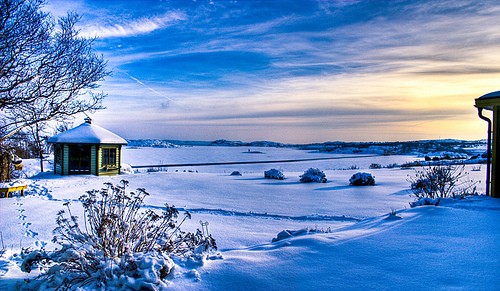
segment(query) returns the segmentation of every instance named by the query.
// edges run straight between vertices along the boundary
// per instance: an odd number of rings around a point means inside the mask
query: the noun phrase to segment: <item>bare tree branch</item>
[[[102,92],[98,93],[93,91],[99,88],[99,83],[111,73],[106,70],[106,62],[102,56],[96,54],[93,47],[94,39],[80,37],[75,25],[80,19],[78,15],[71,13],[55,22],[50,15],[39,10],[44,5],[44,0],[0,0],[0,142],[25,128],[41,122],[52,120],[63,120],[78,113],[103,109],[102,102],[106,95]]]

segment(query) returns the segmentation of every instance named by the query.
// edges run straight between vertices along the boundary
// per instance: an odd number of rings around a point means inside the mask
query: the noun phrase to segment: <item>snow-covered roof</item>
[[[500,98],[500,91],[494,91],[496,92],[492,92],[484,95],[478,98],[479,99],[496,98]]]
[[[67,143],[98,144],[127,144],[126,140],[108,130],[93,124],[86,122],[76,127],[59,134],[51,137],[48,141],[50,143]]]
[[[476,107],[491,110],[493,110],[493,107],[497,107],[500,106],[500,91],[496,91],[484,95],[476,99],[475,98],[475,103]]]

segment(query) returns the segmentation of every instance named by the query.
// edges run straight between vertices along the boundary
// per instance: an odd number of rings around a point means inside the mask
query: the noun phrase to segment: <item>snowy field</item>
[[[500,290],[500,232],[498,225],[500,214],[500,200],[479,196],[459,201],[447,200],[436,206],[409,208],[410,196],[408,176],[414,176],[415,171],[396,168],[369,169],[369,164],[376,163],[384,166],[414,161],[415,156],[392,156],[360,157],[314,153],[287,148],[197,147],[168,148],[124,148],[123,162],[132,166],[167,164],[281,160],[338,157],[342,159],[288,163],[232,165],[142,169],[138,173],[109,177],[83,176],[56,176],[49,172],[36,174],[36,161],[26,161],[29,188],[25,197],[0,199],[2,241],[7,251],[0,259],[0,290],[8,290],[32,275],[20,272],[17,253],[25,247],[52,249],[56,247],[51,241],[56,214],[68,200],[77,216],[81,214],[78,198],[88,190],[101,188],[104,182],[116,183],[123,179],[130,181],[129,190],[144,188],[151,194],[145,201],[147,208],[159,209],[167,202],[191,212],[193,217],[185,228],[190,231],[200,226],[198,221],[209,221],[208,228],[216,240],[223,259],[209,260],[200,265],[178,267],[169,279],[169,287],[178,290],[378,290]],[[328,179],[328,183],[299,183],[299,176],[311,166],[324,171]],[[360,171],[375,175],[376,185],[367,187],[349,186],[349,177]],[[316,230],[327,233],[308,233],[271,243],[281,230],[298,230],[302,229]],[[283,180],[264,179],[263,172],[272,168],[281,169],[287,178]],[[480,171],[469,171],[472,179],[484,181],[484,165]],[[388,219],[388,213],[397,211],[397,218]],[[232,171],[240,171],[243,176],[230,176]],[[484,193],[484,184],[480,183],[477,190]]]

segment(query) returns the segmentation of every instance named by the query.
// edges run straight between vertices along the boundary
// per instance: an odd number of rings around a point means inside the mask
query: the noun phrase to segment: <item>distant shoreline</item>
[[[210,141],[190,141],[147,139],[140,139],[136,140],[128,140],[128,147],[141,147],[172,148],[180,146],[212,146],[235,147],[260,147],[291,148],[324,153],[347,154],[352,154],[359,155],[366,154],[389,155],[424,155],[436,156],[442,153],[450,152],[454,154],[461,154],[470,156],[483,154],[486,150],[486,140],[477,140],[473,141],[465,140],[446,139],[396,142],[347,142],[337,141],[320,143],[302,144],[286,144],[269,141],[257,141],[249,142],[222,140]]]

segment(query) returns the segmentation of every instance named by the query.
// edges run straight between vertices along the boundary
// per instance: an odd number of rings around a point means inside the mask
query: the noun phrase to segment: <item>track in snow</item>
[[[347,216],[343,215],[338,216],[322,215],[316,214],[299,216],[295,216],[272,214],[268,213],[248,212],[244,212],[229,210],[220,209],[198,208],[189,209],[185,208],[177,208],[178,212],[183,212],[187,211],[190,213],[216,215],[238,217],[250,217],[268,219],[284,220],[301,221],[326,221],[349,222],[357,222],[362,220],[362,218],[352,217]],[[147,205],[143,208],[164,209],[164,207],[160,206],[155,206]]]
[[[294,216],[271,214],[267,213],[245,212],[232,211],[228,210],[218,209],[213,209],[200,208],[196,209],[185,209],[191,213],[197,213],[218,215],[229,216],[250,217],[254,217],[272,219],[286,220],[301,221],[331,221],[352,222],[356,222],[362,220],[359,218],[343,216],[336,216],[320,215],[316,214],[312,215]],[[178,209],[182,212],[184,209]]]

